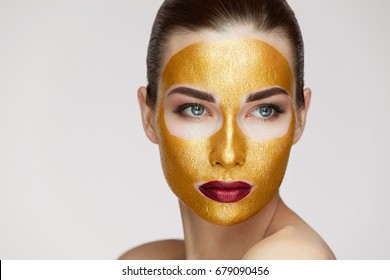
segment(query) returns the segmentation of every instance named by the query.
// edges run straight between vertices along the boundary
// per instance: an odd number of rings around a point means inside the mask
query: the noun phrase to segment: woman
[[[158,12],[152,31],[148,55],[148,88],[141,87],[137,93],[145,132],[151,141],[159,145],[163,170],[168,184],[179,199],[185,237],[184,241],[176,240],[160,241],[143,245],[127,252],[121,259],[334,259],[333,253],[317,233],[282,202],[278,191],[286,169],[291,147],[299,140],[303,132],[310,103],[311,91],[303,88],[303,43],[300,30],[293,12],[284,0],[166,0]]]

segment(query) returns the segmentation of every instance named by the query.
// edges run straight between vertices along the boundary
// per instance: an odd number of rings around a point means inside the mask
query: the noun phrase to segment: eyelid
[[[286,112],[279,104],[275,103],[262,103],[264,104],[259,104],[253,107],[252,108],[246,116],[246,117],[251,118],[253,118],[258,121],[266,122],[275,120]],[[264,107],[270,108],[273,110],[271,115],[267,117],[260,116],[255,114],[255,111],[261,108],[265,108]]]
[[[282,114],[286,112],[286,110],[280,104],[275,102],[276,103],[264,103],[258,104],[250,108],[248,115],[250,114],[257,109],[265,107],[269,107],[275,110],[277,113]]]
[[[208,107],[203,105],[204,104],[196,103],[185,103],[176,107],[173,111],[173,113],[180,115],[184,117],[187,117],[191,119],[199,119],[203,117],[210,116],[212,116],[212,112]],[[200,116],[191,116],[183,112],[187,109],[194,106],[198,106],[204,108],[206,114],[204,114]]]
[[[199,103],[186,103],[182,104],[176,107],[173,111],[174,113],[178,113],[190,107],[197,106],[204,108],[207,111],[209,111],[206,106],[203,105]]]

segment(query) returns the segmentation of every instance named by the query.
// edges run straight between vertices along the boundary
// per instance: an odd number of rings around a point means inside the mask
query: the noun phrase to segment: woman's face
[[[204,219],[210,222],[221,225],[232,225],[246,220],[263,209],[277,192],[284,177],[296,127],[294,85],[294,77],[290,67],[291,63],[287,41],[275,36],[261,34],[246,36],[244,32],[231,31],[224,34],[205,32],[172,37],[160,83],[158,100],[155,114],[157,139],[159,144],[163,170],[167,181],[173,191],[184,204]]]

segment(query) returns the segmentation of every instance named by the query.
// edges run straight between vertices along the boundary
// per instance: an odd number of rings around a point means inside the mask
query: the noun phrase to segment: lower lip
[[[250,193],[252,186],[244,182],[227,182],[215,181],[213,182],[209,182],[200,186],[199,189],[202,194],[211,199],[218,202],[225,203],[232,203],[237,202],[241,200],[246,197]]]

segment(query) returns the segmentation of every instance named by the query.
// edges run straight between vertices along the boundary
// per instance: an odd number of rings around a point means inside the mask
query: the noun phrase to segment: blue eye
[[[205,109],[201,106],[197,105],[195,105],[188,108],[191,108],[191,112],[193,115],[199,117],[197,116],[202,116],[205,111]]]
[[[263,104],[253,109],[254,110],[250,112],[250,115],[264,121],[267,121],[276,118],[281,114],[285,113],[285,110],[277,104]]]
[[[268,118],[273,114],[274,110],[273,108],[266,106],[264,107],[260,107],[256,109],[260,115],[260,116],[264,118]]]
[[[206,108],[199,104],[183,104],[174,110],[174,113],[181,114],[188,117],[193,118],[199,118],[204,116],[208,114],[208,112]]]

